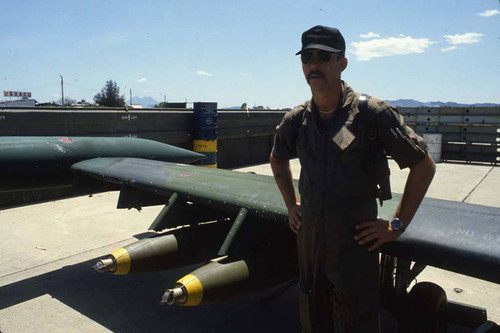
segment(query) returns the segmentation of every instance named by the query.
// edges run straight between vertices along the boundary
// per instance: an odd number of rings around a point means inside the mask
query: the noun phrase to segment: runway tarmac
[[[193,307],[166,307],[158,305],[165,288],[172,287],[177,279],[192,271],[194,267],[186,267],[172,271],[124,276],[97,273],[91,267],[97,259],[118,248],[148,235],[147,229],[162,207],[158,206],[145,208],[141,211],[115,209],[118,192],[108,192],[94,195],[50,202],[0,211],[0,332],[107,332],[271,332],[278,331],[299,332],[297,287],[291,288],[274,301],[265,303],[261,300],[268,292],[245,299],[216,305]],[[500,168],[490,166],[440,163],[427,197],[500,207],[498,188],[500,181]],[[487,308],[488,318],[500,324],[500,285],[433,268],[427,267],[417,281],[432,281],[442,286],[451,300]],[[391,160],[392,190],[401,194],[408,171],[399,169]],[[239,169],[264,174],[270,174],[269,164]],[[294,176],[298,178],[300,166],[297,161],[293,161]],[[392,328],[386,323],[383,329],[388,332]]]

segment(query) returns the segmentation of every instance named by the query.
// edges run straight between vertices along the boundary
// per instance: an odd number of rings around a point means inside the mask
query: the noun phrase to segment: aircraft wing
[[[425,198],[420,206],[410,226],[398,240],[383,247],[383,252],[401,258],[410,259],[415,262],[433,266],[489,281],[491,282],[500,283],[500,208],[437,199]],[[400,199],[401,194],[393,194],[393,200],[384,203],[384,207],[379,210],[379,215],[387,219],[391,218]]]
[[[124,186],[150,192],[163,196],[169,196],[175,193],[182,200],[200,204],[204,207],[213,207],[233,217],[237,215],[242,207],[247,209],[249,215],[265,222],[287,225],[287,211],[279,191],[272,177],[219,169],[213,169],[156,161],[132,158],[100,158],[80,162],[72,166],[72,171]],[[412,223],[405,233],[396,242],[384,245],[382,252],[401,258],[405,258],[423,264],[430,265],[500,284],[500,209],[496,208],[434,199],[424,199]],[[384,203],[379,212],[380,217],[391,218],[401,197],[395,194],[393,199]]]
[[[287,211],[273,178],[268,176],[237,172],[221,169],[215,169],[134,158],[100,158],[80,162],[72,166],[73,171],[124,186],[152,192],[159,195],[168,196],[175,192],[183,200],[226,211],[230,215],[236,215],[242,207],[248,208],[250,215],[269,221],[281,223],[287,223]]]

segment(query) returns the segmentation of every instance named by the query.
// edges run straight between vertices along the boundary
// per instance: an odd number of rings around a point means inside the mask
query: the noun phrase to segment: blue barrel
[[[193,151],[205,154],[207,158],[198,162],[197,164],[203,166],[217,168],[217,103],[213,102],[195,102],[193,110]]]

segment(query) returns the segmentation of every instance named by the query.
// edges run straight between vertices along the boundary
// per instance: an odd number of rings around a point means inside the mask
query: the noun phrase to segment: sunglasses
[[[307,52],[301,53],[301,62],[304,64],[310,64],[312,61],[314,54],[316,54],[316,56],[322,64],[323,63],[329,62],[333,54],[333,53],[326,51],[319,50],[315,52]]]

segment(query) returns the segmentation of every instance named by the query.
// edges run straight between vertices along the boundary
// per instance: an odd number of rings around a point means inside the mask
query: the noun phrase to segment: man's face
[[[312,50],[301,54],[302,67],[307,83],[310,85],[311,89],[322,90],[333,86],[340,82],[341,73],[347,67],[347,59],[344,57],[340,57],[333,53],[319,50]]]

